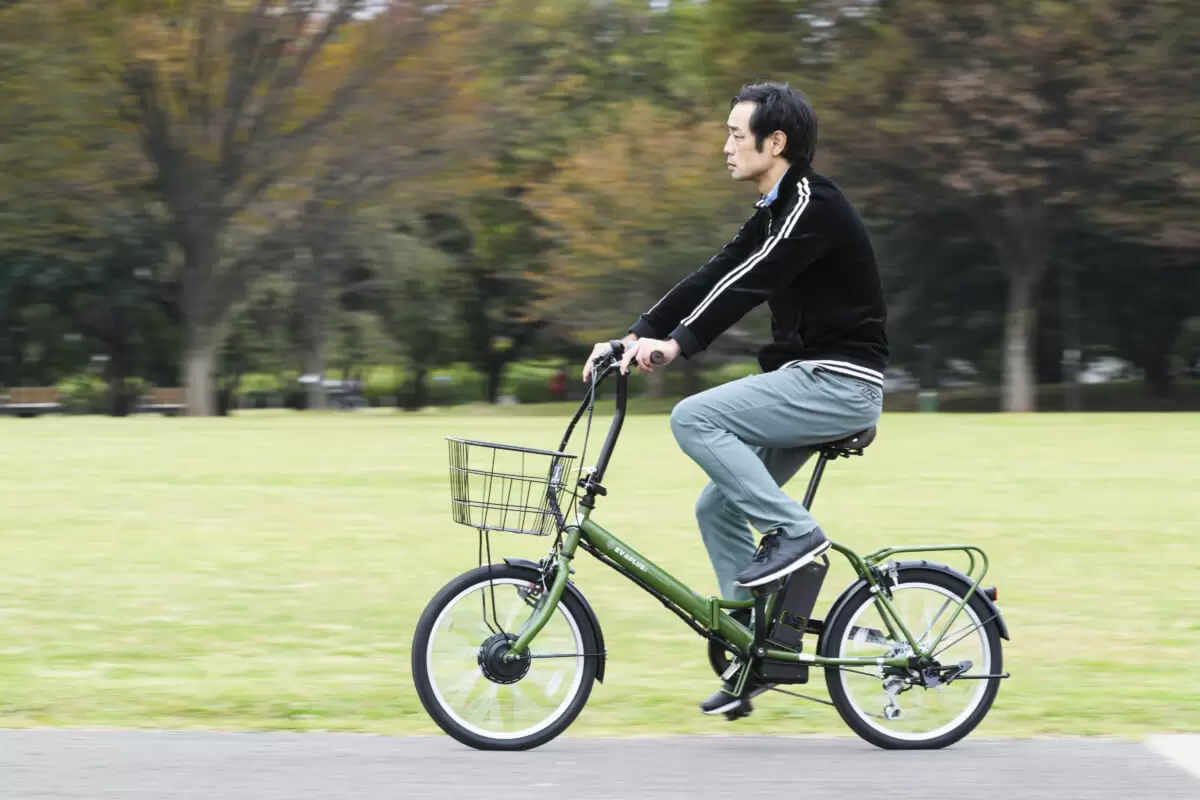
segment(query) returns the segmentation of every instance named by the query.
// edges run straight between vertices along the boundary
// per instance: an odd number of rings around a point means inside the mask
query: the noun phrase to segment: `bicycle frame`
[[[870,666],[910,667],[910,658],[931,655],[979,586],[989,566],[986,554],[976,546],[961,544],[882,548],[862,558],[844,545],[833,543],[832,548],[846,557],[859,576],[869,584],[880,615],[894,640],[907,642],[912,653],[901,657],[830,658],[797,650],[766,647],[758,657],[825,667]],[[616,412],[595,470],[579,483],[586,491],[574,524],[562,524],[559,545],[551,553],[553,579],[539,599],[532,615],[519,633],[507,657],[519,657],[549,620],[564,591],[577,550],[581,547],[656,597],[702,635],[722,642],[725,646],[747,658],[755,644],[755,633],[723,610],[754,607],[755,600],[731,601],[699,594],[590,518],[596,495],[607,494],[601,482],[623,421],[627,398],[627,375],[618,375]],[[974,576],[976,552],[982,560],[982,570],[940,635],[930,645],[922,646],[901,620],[891,603],[889,587],[880,579],[879,565],[899,552],[964,551],[970,560],[967,578]],[[595,389],[612,368],[611,362],[596,380],[568,428],[559,450],[563,449],[587,405],[594,401]],[[810,508],[828,456],[821,452],[804,503]],[[767,597],[772,606],[778,594]],[[614,343],[617,360],[621,354]],[[767,619],[772,615],[768,604]]]

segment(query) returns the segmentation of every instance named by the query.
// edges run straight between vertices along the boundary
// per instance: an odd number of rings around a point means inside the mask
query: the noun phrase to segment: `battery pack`
[[[820,562],[813,562],[793,572],[780,592],[774,611],[768,636],[770,640],[799,652],[803,652],[802,639],[806,631],[819,631],[821,626],[810,618],[830,563],[827,558],[822,558]],[[767,682],[800,684],[809,682],[809,665],[798,661],[782,661],[766,658],[759,663],[758,670],[760,677]]]
[[[802,636],[809,627],[810,619],[829,566],[828,558],[824,558],[805,565],[791,574],[781,592],[775,608],[769,638],[789,648],[800,649]]]

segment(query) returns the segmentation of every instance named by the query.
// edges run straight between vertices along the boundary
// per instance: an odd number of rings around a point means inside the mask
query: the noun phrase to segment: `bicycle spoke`
[[[916,638],[917,644],[923,647],[926,638],[941,615],[949,607],[951,600],[947,598],[924,631]]]
[[[977,630],[981,629],[990,622],[996,618],[996,615],[993,615],[980,623],[970,624],[970,628],[960,637],[933,654],[935,657],[956,644],[964,638]]]
[[[980,700],[986,687],[979,682],[952,683],[926,688],[923,677],[909,670],[881,669],[873,673],[867,670],[840,667],[837,674],[849,708],[865,723],[889,737],[904,740],[933,739],[960,724]],[[955,618],[964,613],[969,621],[942,640],[953,639],[938,651],[937,656],[955,648],[953,662],[970,661],[986,671],[988,662],[986,638],[979,632],[983,625],[970,605],[962,606],[960,597],[933,583],[902,582],[893,591],[893,610],[909,631],[922,631],[917,640],[922,645],[931,632],[954,625],[953,618],[943,626],[949,608],[956,607]],[[892,658],[913,656],[912,648],[904,641],[892,642],[860,633],[879,627],[873,617],[883,615],[874,602],[864,601],[846,625],[836,652],[842,657]]]
[[[471,693],[480,680],[483,676],[482,670],[476,668],[473,674],[469,673],[457,684],[449,690],[451,693],[460,694],[464,700],[470,697]]]
[[[431,637],[429,648],[431,681],[442,707],[460,724],[477,733],[499,738],[515,737],[536,730],[558,717],[577,691],[586,669],[585,648],[578,623],[568,623],[560,605],[537,637],[532,649],[517,663],[488,660],[490,653],[497,654],[499,621],[511,632],[532,609],[521,593],[528,585],[528,580],[501,578],[485,580],[449,603]],[[488,613],[482,620],[479,615],[480,601]]]

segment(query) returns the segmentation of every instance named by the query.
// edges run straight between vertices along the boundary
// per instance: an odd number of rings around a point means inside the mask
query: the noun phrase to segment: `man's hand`
[[[657,352],[661,357],[659,366],[666,366],[680,355],[680,345],[674,339],[662,340],[642,338],[628,346],[622,359],[621,370],[622,374],[626,374],[632,361],[643,372],[653,372],[652,355]]]
[[[594,361],[599,357],[611,353],[611,348],[609,342],[603,342],[595,344],[591,353],[585,363],[582,373],[582,379],[584,383],[588,383],[591,379]],[[623,340],[627,349],[633,346],[637,339],[636,335],[631,334]]]

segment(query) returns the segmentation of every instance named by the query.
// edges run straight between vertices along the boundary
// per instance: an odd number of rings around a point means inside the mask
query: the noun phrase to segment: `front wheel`
[[[826,682],[832,700],[843,720],[863,739],[884,749],[937,749],[953,744],[971,732],[984,719],[997,695],[1000,678],[992,677],[1003,672],[999,624],[983,597],[976,593],[964,607],[961,602],[970,585],[935,568],[901,568],[891,601],[898,617],[924,650],[940,638],[929,662],[907,669],[878,666],[826,667]],[[828,622],[821,641],[822,655],[833,658],[887,658],[912,657],[913,649],[864,583]]]
[[[586,704],[597,672],[597,645],[586,609],[572,595],[564,593],[546,626],[536,635],[529,649],[514,661],[504,657],[541,598],[543,589],[541,574],[534,568],[503,564],[479,567],[452,580],[429,602],[416,627],[411,655],[414,684],[424,708],[443,731],[462,743],[480,750],[522,750],[534,748],[555,738],[570,725]]]

